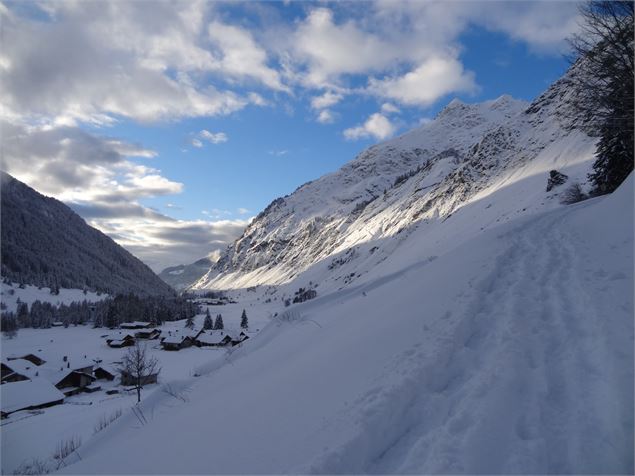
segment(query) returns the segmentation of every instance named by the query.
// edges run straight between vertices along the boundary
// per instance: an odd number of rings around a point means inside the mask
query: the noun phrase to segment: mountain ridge
[[[291,194],[274,200],[250,224],[239,239],[223,253],[217,263],[192,287],[196,289],[218,289],[288,282],[311,266],[372,239],[393,237],[406,230],[411,231],[423,222],[444,221],[480,194],[497,189],[502,181],[517,180],[512,176],[530,173],[532,168],[543,168],[539,173],[548,174],[549,167],[566,169],[573,179],[584,184],[587,165],[579,165],[590,160],[595,139],[584,130],[584,120],[576,115],[571,105],[572,92],[567,86],[570,77],[579,73],[574,65],[568,72],[531,103],[503,95],[496,99],[474,104],[453,100],[431,121],[388,141],[370,147],[337,171],[302,185]],[[548,207],[558,203],[553,194],[538,198],[541,204]]]

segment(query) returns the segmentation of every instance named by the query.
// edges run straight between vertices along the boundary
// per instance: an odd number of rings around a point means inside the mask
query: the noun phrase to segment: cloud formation
[[[349,140],[356,140],[371,137],[375,139],[382,140],[386,139],[392,136],[396,129],[387,117],[380,113],[374,113],[361,125],[344,130],[344,137]]]
[[[0,52],[2,152],[2,168],[37,189],[73,205],[86,219],[115,238],[154,267],[191,261],[223,247],[241,232],[247,220],[226,220],[230,216],[220,210],[207,211],[206,220],[179,221],[141,204],[144,198],[180,194],[185,187],[152,165],[158,151],[107,134],[108,127],[118,122],[147,123],[234,114],[249,106],[264,107],[278,104],[292,111],[295,101],[304,100],[311,119],[323,124],[336,122],[347,99],[376,98],[379,110],[342,133],[346,140],[370,138],[380,141],[396,134],[395,117],[403,106],[426,108],[450,94],[475,92],[479,79],[462,63],[461,35],[473,26],[485,28],[527,45],[538,54],[561,54],[567,37],[577,29],[575,2],[436,2],[379,0],[368,4],[346,3],[306,4],[294,18],[285,18],[280,4],[258,5],[257,11],[266,21],[229,14],[228,10],[254,7],[202,1],[92,2],[46,0],[26,6],[18,1],[0,7],[3,46]],[[226,132],[202,130],[187,137],[194,148],[229,141]],[[282,157],[286,150],[269,152]]]
[[[222,217],[191,221],[174,219],[139,203],[142,198],[179,194],[184,184],[169,180],[157,169],[136,163],[134,159],[151,160],[157,153],[116,138],[91,134],[77,127],[35,127],[4,122],[0,124],[3,131],[3,152],[1,168],[45,195],[53,196],[67,203],[90,224],[107,234],[158,272],[169,265],[192,262],[214,250],[223,249],[241,234],[248,220],[230,220]],[[168,208],[175,209],[175,205],[167,204]]]

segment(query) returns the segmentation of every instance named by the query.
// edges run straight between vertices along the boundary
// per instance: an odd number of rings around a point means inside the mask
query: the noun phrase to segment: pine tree
[[[191,329],[194,327],[194,320],[192,316],[188,316],[186,320],[185,327]]]
[[[105,321],[106,327],[107,327],[111,329],[117,328],[119,325],[119,319],[113,303],[112,302],[108,308],[108,310],[106,316],[106,323]]]
[[[224,329],[224,325],[222,315],[220,314],[218,314],[215,321],[214,326],[214,330],[222,330]]]
[[[592,0],[581,8],[581,31],[570,40],[579,72],[569,81],[575,92],[574,104],[589,122],[589,128],[600,136],[596,151],[596,160],[588,177],[593,184],[592,194],[598,195],[609,193],[616,189],[633,169],[634,153],[634,32],[633,19],[634,5],[632,1],[604,1]]]
[[[240,327],[244,329],[247,329],[248,327],[248,320],[247,316],[246,311],[247,310],[243,309],[241,317]]]
[[[212,330],[214,326],[213,323],[209,310],[208,308],[206,311],[206,316],[204,322],[204,326],[203,326],[205,330]]]

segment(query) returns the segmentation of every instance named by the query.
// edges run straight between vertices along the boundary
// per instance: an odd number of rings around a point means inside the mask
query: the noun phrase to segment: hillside
[[[61,472],[65,474],[120,473],[178,473],[263,474],[296,473],[539,474],[556,473],[633,474],[633,176],[613,195],[509,220],[434,257],[398,256],[389,259],[397,271],[293,307],[289,319],[276,319],[253,339],[227,356],[224,364],[213,363],[201,376],[170,383],[171,393],[157,392],[141,406],[149,421],[142,426],[132,410],[80,448],[81,459]],[[488,198],[505,201],[504,194]]]
[[[158,276],[175,290],[181,291],[189,287],[206,274],[212,265],[212,261],[207,258],[203,258],[188,265],[180,265],[166,268],[160,272]]]
[[[322,273],[311,273],[320,286],[335,289],[355,281],[369,269],[381,264],[414,232],[418,235],[418,243],[430,248],[439,232],[445,236],[454,215],[470,204],[480,203],[479,220],[464,223],[457,239],[466,239],[495,224],[514,216],[532,214],[559,206],[560,194],[575,180],[584,184],[593,154],[595,140],[584,132],[569,103],[568,78],[578,73],[574,67],[531,104],[505,96],[478,104],[467,104],[454,100],[432,121],[389,141],[371,147],[339,170],[300,187],[291,195],[275,200],[251,222],[241,237],[193,288],[242,288],[262,284],[285,284],[313,265],[322,266]],[[547,179],[552,168],[569,175],[569,183],[546,192]],[[505,189],[514,199],[497,202],[494,209],[487,209],[487,196]],[[308,285],[308,280],[300,280],[299,285]]]
[[[44,196],[2,171],[1,178],[1,236],[2,276],[16,282],[54,288],[66,288],[85,289],[114,294],[131,292],[146,295],[170,294],[174,291],[162,281],[144,264],[104,234],[90,226],[66,205],[52,198]]]

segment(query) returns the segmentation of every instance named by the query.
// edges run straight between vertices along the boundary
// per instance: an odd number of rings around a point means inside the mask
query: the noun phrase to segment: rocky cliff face
[[[581,131],[582,123],[570,105],[566,74],[531,104],[505,96],[478,104],[467,104],[454,100],[432,121],[389,141],[371,147],[338,171],[301,186],[291,195],[274,200],[248,227],[245,232],[197,284],[195,288],[219,288],[283,283],[315,264],[347,252],[352,253],[357,245],[371,241],[384,242],[421,223],[442,222],[463,206],[488,189],[499,187],[512,175],[523,175],[552,162],[565,167],[578,163],[573,149],[587,150],[593,139]]]

